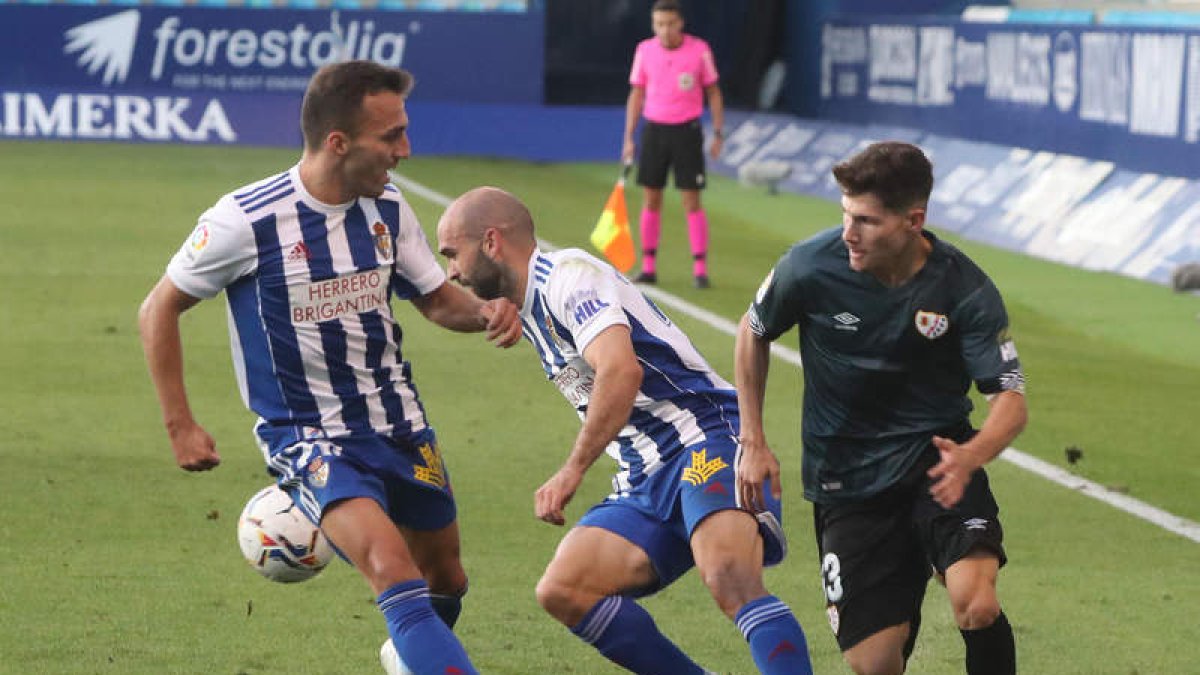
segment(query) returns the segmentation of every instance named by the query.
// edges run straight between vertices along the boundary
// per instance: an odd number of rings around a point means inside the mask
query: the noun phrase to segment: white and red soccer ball
[[[326,567],[333,557],[333,549],[323,534],[295,505],[286,492],[273,484],[257,492],[247,503],[238,521],[238,541],[245,559],[258,573],[273,581],[285,583],[304,581],[313,577]]]

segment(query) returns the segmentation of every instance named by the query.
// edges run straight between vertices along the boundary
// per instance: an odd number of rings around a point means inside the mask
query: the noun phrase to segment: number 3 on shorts
[[[836,603],[842,598],[843,594],[842,581],[840,575],[840,561],[836,554],[832,553],[827,553],[824,557],[822,563],[822,576],[825,596],[830,604]]]

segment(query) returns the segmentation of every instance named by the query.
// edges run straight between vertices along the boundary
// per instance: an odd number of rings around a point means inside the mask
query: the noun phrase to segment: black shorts
[[[830,623],[842,652],[884,628],[908,622],[912,625],[904,656],[910,655],[920,626],[920,612],[928,580],[935,569],[940,574],[978,546],[994,552],[1002,565],[1006,562],[997,507],[984,469],[977,470],[966,488],[962,500],[950,511],[939,506],[928,493],[932,481],[924,473],[935,463],[937,453],[932,449],[902,481],[880,494],[859,502],[841,505],[814,505],[814,521]]]
[[[659,190],[665,187],[668,169],[674,168],[674,188],[682,190],[699,190],[704,188],[706,181],[703,136],[700,120],[696,119],[682,124],[660,124],[647,121],[642,131],[637,183],[641,186]]]

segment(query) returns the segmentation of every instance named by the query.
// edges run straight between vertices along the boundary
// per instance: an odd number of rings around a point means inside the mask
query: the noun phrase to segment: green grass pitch
[[[245,500],[268,481],[234,385],[222,299],[202,304],[184,317],[186,367],[193,408],[217,441],[224,465],[209,474],[187,474],[175,468],[136,336],[137,307],[201,212],[226,191],[294,163],[297,153],[282,150],[0,142],[0,459],[0,626],[0,673],[127,674],[202,673],[234,675],[375,673],[385,631],[369,590],[354,571],[340,561],[304,585],[272,585],[245,567],[235,543],[236,518]],[[1004,293],[1029,384],[1031,422],[1016,447],[1065,468],[1064,447],[1082,447],[1083,458],[1069,469],[1185,518],[1200,520],[1200,463],[1195,460],[1200,369],[1200,299],[1139,281],[1076,270],[951,238],[982,264]],[[456,488],[471,590],[457,631],[483,673],[514,674],[619,672],[539,610],[532,589],[563,531],[533,519],[532,493],[566,456],[578,419],[543,377],[529,345],[498,351],[478,336],[450,334],[427,323],[406,303],[398,307],[415,376],[444,449]],[[999,461],[992,468],[1012,561],[1001,575],[1001,598],[1016,631],[1022,673],[1134,674],[1195,672],[1200,550],[1198,544]],[[836,205],[793,195],[770,196],[717,177],[704,196],[712,226],[711,291],[692,290],[685,232],[676,194],[667,193],[659,286],[731,320],[737,320],[765,273],[791,242],[837,222]],[[406,176],[450,197],[482,183],[505,187],[529,202],[542,237],[561,246],[583,246],[616,176],[616,163],[549,165],[493,160],[418,157],[399,167]],[[792,606],[807,631],[817,673],[845,673],[824,617],[808,504],[799,499],[798,371],[776,360],[768,386],[767,427],[783,465],[790,558],[767,574],[768,587]],[[707,667],[725,673],[754,672],[744,641],[719,611],[693,573],[645,604],[667,634]],[[941,588],[931,584],[911,673],[961,673],[962,646]],[[732,378],[732,338],[689,318],[673,316],[719,371]],[[602,457],[571,506],[571,518],[605,495],[612,465]],[[410,200],[428,230],[435,225],[441,207],[412,195]],[[631,189],[630,210],[635,221],[641,197]]]

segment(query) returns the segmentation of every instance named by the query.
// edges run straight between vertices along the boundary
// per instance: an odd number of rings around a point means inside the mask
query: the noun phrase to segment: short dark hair
[[[354,135],[357,131],[361,116],[363,99],[368,95],[384,91],[393,92],[406,97],[414,84],[414,79],[408,71],[365,60],[353,60],[323,66],[311,79],[302,102],[301,125],[306,147],[314,150],[320,147],[330,132],[338,130]]]
[[[932,164],[919,147],[908,143],[890,141],[874,143],[852,157],[834,166],[832,172],[843,193],[849,196],[874,195],[886,209],[900,213],[913,206],[926,206],[933,186]]]
[[[661,12],[659,11],[669,12],[673,12],[682,17],[683,14],[681,4],[678,0],[656,0],[652,6],[651,12]]]

